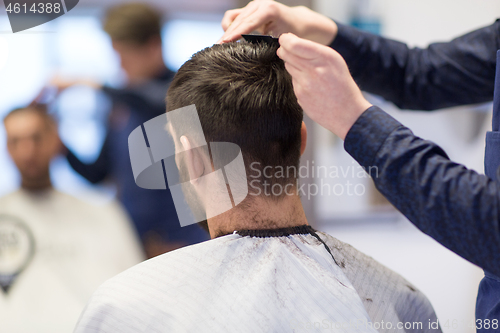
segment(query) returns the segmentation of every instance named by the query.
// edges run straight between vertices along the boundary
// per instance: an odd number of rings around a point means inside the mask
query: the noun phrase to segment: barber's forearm
[[[451,161],[442,149],[433,143],[417,137],[409,130],[377,107],[372,107],[361,116],[348,133],[345,140],[345,148],[371,175],[376,186],[388,200],[421,230],[449,249],[475,264],[495,274],[500,274],[500,234],[499,230],[500,202],[499,183]]]
[[[353,77],[362,90],[379,95],[399,106],[403,106],[404,102],[402,99],[403,96],[405,71],[408,64],[408,47],[403,43],[391,40],[342,24],[338,24],[338,32],[335,39],[330,46],[338,52],[345,60]]]
[[[297,9],[297,22],[298,36],[325,45],[330,45],[334,40],[338,31],[338,27],[336,23],[327,17],[312,11],[301,8]],[[305,16],[308,20],[303,20]],[[292,7],[292,9],[299,8],[297,7]]]
[[[496,51],[500,46],[500,21],[492,25],[472,32],[446,43],[435,43],[424,49],[416,48],[411,49],[403,43],[364,32],[338,23],[338,33],[331,46],[344,57],[354,78],[361,89],[381,96],[403,109],[433,110],[447,107],[492,101],[496,55]]]
[[[104,162],[105,158],[102,151],[98,159],[94,163],[86,164],[81,161],[72,151],[68,149],[66,155],[67,160],[73,170],[79,174],[90,182],[94,184],[98,183],[104,180],[107,176],[109,172],[109,166]]]

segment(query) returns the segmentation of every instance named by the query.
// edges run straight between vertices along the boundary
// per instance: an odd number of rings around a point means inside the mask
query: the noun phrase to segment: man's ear
[[[200,177],[204,174],[205,168],[202,157],[200,153],[199,149],[193,149],[190,140],[185,136],[181,136],[180,140],[185,156],[185,160],[187,169],[191,183],[194,183],[196,179]]]
[[[306,148],[307,140],[307,130],[306,125],[303,121],[301,127],[301,144],[300,151],[301,157],[304,152]]]

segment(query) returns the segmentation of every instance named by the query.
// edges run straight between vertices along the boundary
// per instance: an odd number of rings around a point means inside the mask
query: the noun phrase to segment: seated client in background
[[[49,164],[58,153],[61,147],[54,119],[38,106],[14,110],[5,117],[4,122],[7,135],[7,149],[21,176],[21,189],[0,198],[0,296],[0,332],[45,332],[49,333],[70,332],[74,327],[82,310],[95,289],[107,279],[143,260],[143,253],[130,221],[117,202],[93,205],[55,190],[52,186],[49,171]]]

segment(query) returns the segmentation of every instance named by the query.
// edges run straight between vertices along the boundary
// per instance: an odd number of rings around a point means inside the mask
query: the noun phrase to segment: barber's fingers
[[[225,32],[225,35],[230,34],[236,31],[241,33],[239,35],[250,32],[253,30],[241,32],[242,28],[253,26],[256,19],[255,15],[258,10],[258,5],[254,4],[254,2],[251,2],[239,12],[239,14],[235,16],[233,20],[229,25]]]
[[[244,8],[240,8],[238,9],[230,10],[226,11],[223,18],[221,22],[221,25],[224,31],[226,31],[233,22],[238,15],[240,15]]]
[[[252,1],[245,7],[241,9],[237,15],[233,17],[233,19],[228,26],[224,34],[220,40],[220,42],[229,42],[234,41],[240,38],[242,34],[250,33],[258,28],[265,23],[261,23],[263,18],[260,13],[258,4]]]
[[[224,21],[224,25],[228,25],[226,30],[219,42],[229,42],[234,41],[240,38],[242,34],[247,34],[256,31],[265,34],[270,33],[266,30],[277,20],[282,20],[280,8],[284,6],[271,0],[253,0],[245,7],[240,10],[236,16],[234,13],[229,13],[226,20]]]
[[[308,82],[310,79],[310,72],[308,71],[304,71],[294,66],[293,64],[285,62],[285,67],[289,74],[291,74],[293,87],[296,96],[300,101],[300,97],[301,97],[304,90],[303,86],[305,85],[308,86]]]
[[[309,40],[304,39],[300,38],[295,35],[291,33],[287,33],[280,36],[279,41],[281,47],[284,51],[283,54],[284,56],[291,55],[295,56],[295,60],[301,58],[306,61],[301,62],[305,64],[307,60],[311,61],[321,59],[325,57],[330,56],[332,52],[335,53],[332,49],[328,47]],[[288,60],[282,59],[286,62]]]
[[[285,67],[289,74],[291,75],[293,79],[295,79],[302,75],[302,70],[296,67],[292,64],[287,62],[285,62]]]
[[[313,65],[309,59],[305,59],[298,56],[288,51],[285,48],[281,47],[277,50],[277,55],[284,61],[286,65],[288,65],[292,66],[298,70],[302,71],[311,68]]]

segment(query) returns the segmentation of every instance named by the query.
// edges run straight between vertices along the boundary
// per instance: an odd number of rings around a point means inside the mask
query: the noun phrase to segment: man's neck
[[[211,238],[214,238],[232,233],[238,230],[257,230],[278,229],[299,226],[308,224],[299,196],[286,196],[278,200],[273,200],[269,198],[258,196],[260,197],[252,197],[246,202],[244,201],[241,205],[213,218],[207,220]]]
[[[48,176],[35,180],[28,180],[23,178],[21,184],[21,188],[27,191],[32,192],[40,192],[52,188],[52,184],[51,181],[50,176],[46,175]]]

